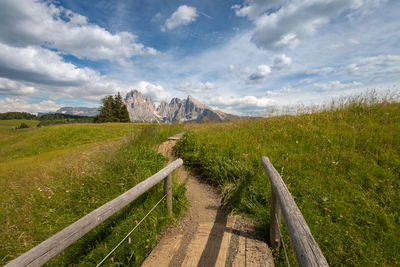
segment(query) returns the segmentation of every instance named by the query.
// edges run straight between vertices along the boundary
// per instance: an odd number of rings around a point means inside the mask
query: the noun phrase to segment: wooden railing
[[[160,182],[164,179],[164,188],[166,195],[167,206],[169,215],[172,216],[172,182],[171,173],[183,164],[182,159],[178,159],[173,162],[152,176],[143,181],[124,193],[88,214],[62,230],[12,261],[5,266],[9,267],[14,266],[41,266],[60,253],[91,230],[122,209]]]
[[[293,246],[299,266],[329,266],[319,247],[311,233],[311,232],[301,212],[295,202],[292,196],[281,177],[269,160],[268,157],[262,157],[262,163],[267,173],[268,173],[271,185],[271,203],[270,226],[270,241],[272,249],[279,249],[280,245],[280,234],[279,232],[281,212],[282,211],[285,224]]]

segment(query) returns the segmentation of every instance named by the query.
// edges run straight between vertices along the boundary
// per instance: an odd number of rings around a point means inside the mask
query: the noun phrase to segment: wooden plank
[[[175,135],[168,138],[168,140],[178,140],[187,132],[182,132],[180,133],[179,133]]]
[[[289,191],[278,172],[276,170],[267,157],[262,157],[262,163],[269,176],[272,188],[275,193],[280,205],[290,238],[293,245],[296,256],[299,266],[329,266],[319,247],[311,233],[311,232],[303,216]]]
[[[270,220],[270,242],[271,248],[275,250],[279,250],[281,243],[280,234],[279,230],[281,217],[281,211],[278,200],[274,191],[271,185],[271,199]]]
[[[60,253],[91,230],[111,216],[122,209],[165,178],[174,170],[182,165],[183,163],[182,159],[178,159],[173,162],[155,174],[124,193],[88,214],[74,223],[70,225],[22,255],[10,262],[5,266],[9,267],[14,266],[41,266]]]

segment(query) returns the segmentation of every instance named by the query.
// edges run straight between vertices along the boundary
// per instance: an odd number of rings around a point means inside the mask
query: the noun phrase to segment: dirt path
[[[172,266],[274,266],[271,252],[264,240],[259,240],[255,234],[253,222],[237,215],[230,214],[221,207],[221,200],[215,189],[211,186],[200,182],[200,180],[192,175],[182,166],[178,171],[178,183],[182,183],[187,182],[187,196],[191,204],[185,216],[177,222],[176,227],[172,227],[168,229],[162,234],[158,244],[145,261],[142,266],[149,267]],[[176,138],[172,138],[160,145],[158,151],[173,160],[172,149],[176,142]]]

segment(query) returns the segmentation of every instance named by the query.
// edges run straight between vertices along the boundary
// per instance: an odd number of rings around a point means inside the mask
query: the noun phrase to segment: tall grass
[[[394,266],[400,264],[400,209],[400,104],[388,99],[380,99],[370,96],[343,100],[317,112],[309,112],[295,116],[282,116],[252,121],[241,121],[233,123],[197,125],[176,144],[176,151],[179,156],[183,157],[187,165],[199,172],[204,179],[220,186],[226,205],[239,212],[257,219],[267,235],[269,223],[270,190],[269,181],[260,161],[263,155],[268,156],[283,178],[310,227],[312,232],[331,266]],[[282,254],[275,254],[278,264],[284,265]],[[295,263],[294,253],[290,252],[290,260]],[[288,237],[285,232],[285,238],[288,243]]]
[[[48,126],[53,134],[48,135],[41,129],[32,129],[29,134],[18,139],[8,138],[8,146],[20,147],[23,152],[13,159],[11,149],[6,148],[0,155],[7,160],[0,165],[0,183],[3,190],[0,193],[0,222],[3,227],[0,230],[0,264],[6,263],[103,204],[111,200],[159,170],[166,165],[167,159],[154,151],[154,147],[168,137],[182,130],[182,126],[176,125],[169,126],[108,124],[97,126],[92,133],[90,125],[83,125]],[[135,201],[131,205],[109,219],[51,261],[49,265],[86,266],[98,263],[147,212],[163,195],[162,185],[158,185]],[[139,266],[155,244],[157,232],[173,219],[168,216],[163,202],[133,234],[128,242],[124,243],[106,264]],[[185,186],[174,186],[174,213],[177,217],[186,204],[184,196]],[[42,147],[41,153],[32,150],[21,144],[33,142]],[[61,146],[66,136],[69,141],[66,146]],[[83,138],[82,132],[89,133],[89,137]],[[46,143],[55,145],[46,147]]]

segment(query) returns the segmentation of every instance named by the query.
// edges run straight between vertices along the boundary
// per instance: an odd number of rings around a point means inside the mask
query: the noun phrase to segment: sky
[[[52,112],[64,106],[98,107],[102,97],[119,92],[124,96],[130,90],[137,89],[157,103],[163,100],[169,102],[172,97],[184,98],[189,95],[214,108],[237,115],[263,115],[268,109],[304,105],[318,105],[339,97],[358,94],[372,90],[381,91],[400,91],[400,0],[207,0],[197,1],[169,0],[48,0],[44,1],[26,0],[0,0],[0,111]]]

